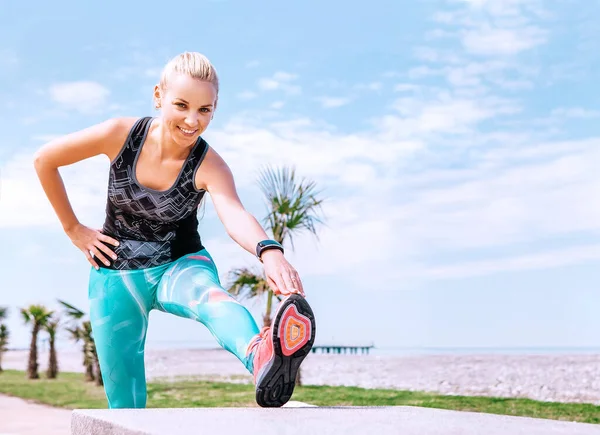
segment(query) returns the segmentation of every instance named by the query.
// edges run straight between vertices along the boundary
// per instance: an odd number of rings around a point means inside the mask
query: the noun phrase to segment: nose
[[[188,114],[185,119],[185,123],[190,127],[196,127],[198,124],[198,115],[194,113],[195,114]]]

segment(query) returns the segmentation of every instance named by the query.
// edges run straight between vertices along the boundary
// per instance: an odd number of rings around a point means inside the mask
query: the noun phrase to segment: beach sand
[[[600,355],[428,355],[406,356],[350,355],[324,355],[310,353],[302,365],[303,382],[307,385],[339,385],[435,392],[454,395],[475,395],[501,397],[518,397],[546,401],[591,403],[600,404]],[[251,382],[251,377],[237,358],[224,350],[180,349],[146,349],[146,373],[148,379],[186,377],[237,382]],[[81,354],[74,351],[59,351],[60,371],[83,371]],[[28,351],[10,351],[5,354],[3,368],[26,370]],[[39,355],[40,373],[46,368],[47,352],[41,351]]]

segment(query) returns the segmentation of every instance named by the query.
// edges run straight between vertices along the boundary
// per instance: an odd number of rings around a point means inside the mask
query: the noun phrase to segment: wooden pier
[[[316,354],[319,350],[323,354],[369,354],[370,349],[374,349],[374,345],[356,346],[332,345],[317,345],[312,347],[311,352]]]

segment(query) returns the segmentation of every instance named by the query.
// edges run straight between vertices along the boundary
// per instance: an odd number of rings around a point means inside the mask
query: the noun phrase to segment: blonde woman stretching
[[[35,167],[44,190],[70,240],[84,253],[91,265],[89,285],[90,317],[109,408],[144,408],[147,398],[144,359],[144,348],[150,310],[155,309],[201,322],[207,327],[222,347],[235,355],[254,377],[257,404],[264,407],[281,407],[292,395],[298,367],[312,347],[315,337],[315,317],[304,297],[303,287],[297,272],[286,260],[282,246],[269,238],[257,221],[241,204],[230,169],[221,156],[200,136],[210,124],[217,105],[219,86],[216,70],[202,54],[186,52],[175,57],[164,67],[160,82],[154,89],[154,101],[160,117],[114,118],[50,142],[35,154]],[[269,284],[276,294],[284,296],[271,325],[260,330],[249,311],[224,290],[219,281],[217,269],[198,232],[197,208],[207,191],[228,234],[243,248],[261,260]],[[100,232],[79,222],[70,205],[58,168],[101,154],[107,155],[110,163],[105,222]]]

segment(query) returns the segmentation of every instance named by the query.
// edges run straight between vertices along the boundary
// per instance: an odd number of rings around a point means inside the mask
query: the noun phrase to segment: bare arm
[[[255,256],[257,243],[268,238],[266,233],[255,217],[246,210],[241,202],[236,190],[234,179],[230,169],[220,156],[210,149],[207,160],[199,173],[204,183],[197,183],[209,192],[219,218],[223,224],[229,236],[243,248]],[[304,294],[302,284],[296,271],[287,261],[282,253],[277,250],[268,250],[261,256],[264,265],[268,283],[272,287],[276,294],[284,294],[297,293]]]
[[[41,184],[65,231],[69,230],[79,223],[69,202],[62,178],[59,173],[58,168],[62,166],[66,166],[100,154],[109,155],[114,148],[115,137],[123,130],[122,121],[114,119],[56,139],[46,144],[34,154],[34,166]]]
[[[202,166],[203,178],[205,182],[205,187],[211,196],[215,209],[229,236],[243,248],[255,256],[257,243],[268,238],[266,233],[255,217],[245,209],[237,193],[233,176],[229,167],[214,151],[207,162],[206,166]]]
[[[43,189],[65,231],[76,245],[84,252],[92,264],[96,265],[89,254],[90,250],[98,257],[105,260],[98,250],[102,250],[109,255],[114,255],[108,248],[104,249],[104,245],[94,247],[90,245],[92,236],[89,231],[79,231],[81,226],[70,204],[64,184],[58,168],[69,165],[94,156],[103,154],[113,158],[120,141],[122,145],[128,130],[129,119],[112,119],[54,140],[46,144],[34,154],[34,166]],[[111,243],[117,242],[105,236],[96,235],[99,240]]]

